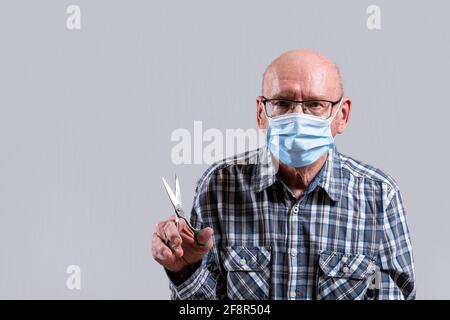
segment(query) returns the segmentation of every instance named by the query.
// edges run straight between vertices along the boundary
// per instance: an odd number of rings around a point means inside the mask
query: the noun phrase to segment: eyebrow
[[[272,97],[272,99],[277,99],[284,100],[282,99],[289,100],[295,100],[294,98],[298,92],[290,90],[287,90],[285,91],[280,92]],[[302,101],[322,100],[329,100],[329,98],[324,96],[318,96],[311,96],[305,99],[302,99]]]
[[[294,97],[299,93],[293,90],[284,90],[286,91],[282,91],[274,95],[272,99],[287,99],[294,100]]]

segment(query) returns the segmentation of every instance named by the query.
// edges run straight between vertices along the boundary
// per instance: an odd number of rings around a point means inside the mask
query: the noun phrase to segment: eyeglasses
[[[294,113],[294,112],[307,114],[318,117],[323,119],[327,119],[331,116],[332,112],[332,107],[337,104],[341,101],[343,97],[336,101],[320,100],[314,100],[298,101],[283,99],[268,99],[261,95],[261,102],[263,103],[266,113],[268,117],[274,117],[287,114]]]

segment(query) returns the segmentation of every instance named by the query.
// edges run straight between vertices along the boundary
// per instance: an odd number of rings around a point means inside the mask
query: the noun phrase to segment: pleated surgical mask
[[[268,118],[267,145],[271,152],[282,162],[291,167],[302,167],[310,165],[320,158],[324,153],[330,150],[334,147],[334,139],[332,135],[330,125],[341,107],[343,99],[342,98],[336,111],[329,119],[323,119],[310,115],[299,113],[291,113],[271,118]]]

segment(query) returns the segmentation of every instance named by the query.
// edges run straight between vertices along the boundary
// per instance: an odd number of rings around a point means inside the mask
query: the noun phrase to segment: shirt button
[[[297,214],[299,210],[297,205],[295,207],[294,205],[293,211],[292,209],[293,214]]]
[[[293,300],[296,296],[296,295],[295,291],[291,291],[290,294],[290,296]]]
[[[296,249],[292,249],[291,251],[291,255],[294,257],[298,256],[297,255],[297,250]]]
[[[345,274],[348,274],[350,272],[350,268],[348,266],[344,266],[342,270]]]
[[[246,259],[241,259],[239,262],[241,266],[247,265],[246,264]]]

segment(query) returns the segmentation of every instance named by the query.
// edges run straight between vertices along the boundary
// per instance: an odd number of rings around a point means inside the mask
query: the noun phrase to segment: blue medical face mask
[[[291,167],[302,167],[310,165],[320,158],[324,153],[332,149],[334,145],[334,139],[332,135],[330,125],[340,108],[343,100],[342,99],[336,112],[329,119],[324,119],[304,114],[296,113],[292,113],[271,118],[268,118],[267,145],[271,152],[282,162]]]

